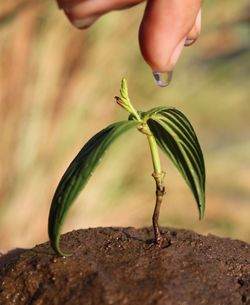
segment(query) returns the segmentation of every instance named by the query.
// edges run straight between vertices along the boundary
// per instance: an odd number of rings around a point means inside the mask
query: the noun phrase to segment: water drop
[[[154,70],[153,75],[154,77],[158,86],[163,87],[165,87],[169,85],[171,81],[173,73],[172,71],[166,72],[155,72]]]

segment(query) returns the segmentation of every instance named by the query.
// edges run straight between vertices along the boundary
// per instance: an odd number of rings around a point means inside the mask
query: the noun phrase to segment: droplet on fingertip
[[[173,73],[172,71],[166,72],[155,72],[154,70],[153,75],[158,86],[163,87],[165,87],[169,85],[171,81]]]

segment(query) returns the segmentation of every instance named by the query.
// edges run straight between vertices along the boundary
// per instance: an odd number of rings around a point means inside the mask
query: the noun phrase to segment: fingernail
[[[97,17],[87,17],[89,18],[85,18],[80,20],[81,19],[77,20],[74,20],[72,21],[73,25],[79,29],[84,29],[90,26],[96,18]]]
[[[153,75],[157,85],[160,87],[165,87],[169,85],[171,81],[173,73],[172,71],[164,72],[159,72],[153,71]]]
[[[196,40],[192,39],[187,38],[185,41],[184,46],[191,46],[195,41]]]

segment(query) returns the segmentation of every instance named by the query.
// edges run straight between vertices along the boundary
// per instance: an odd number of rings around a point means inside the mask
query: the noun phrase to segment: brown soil
[[[65,234],[62,238],[62,248],[73,253],[71,257],[58,257],[53,254],[47,242],[30,250],[17,250],[5,256],[0,257],[1,270],[0,275],[0,305],[30,305],[104,305],[108,304],[123,305],[201,305],[205,304],[214,305],[227,305],[250,304],[250,246],[241,241],[219,238],[211,235],[203,236],[190,231],[167,229],[163,230],[164,236],[171,238],[171,245],[162,249],[152,244],[152,229],[116,228],[99,228],[75,231]]]

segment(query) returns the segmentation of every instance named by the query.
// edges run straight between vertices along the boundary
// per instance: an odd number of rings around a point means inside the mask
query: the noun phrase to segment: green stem
[[[138,113],[135,109],[131,103],[130,105],[130,112],[133,116],[134,114],[134,117],[138,120],[136,121],[142,122],[142,121]]]
[[[132,115],[135,117],[138,122],[142,122],[142,119],[140,117],[138,113],[133,106],[129,100],[125,100],[124,98],[121,98],[117,96],[115,96],[116,101],[118,104],[119,105]]]
[[[161,167],[159,154],[157,145],[156,141],[154,137],[151,133],[148,133],[147,136],[148,141],[150,148],[152,161],[154,170],[154,174],[157,175],[157,176],[162,174],[162,172]]]

